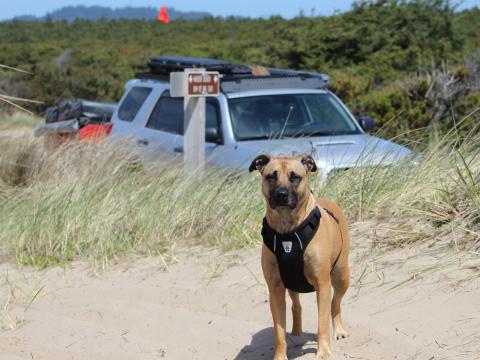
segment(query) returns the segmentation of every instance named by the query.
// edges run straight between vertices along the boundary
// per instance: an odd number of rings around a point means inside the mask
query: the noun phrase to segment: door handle
[[[138,144],[147,146],[149,143],[150,142],[146,139],[138,139],[137,142]]]
[[[173,149],[175,151],[173,152],[182,153],[184,152],[183,147],[176,147]]]

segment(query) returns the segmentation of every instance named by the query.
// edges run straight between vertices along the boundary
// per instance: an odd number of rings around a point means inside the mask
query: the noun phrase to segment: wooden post
[[[196,97],[188,95],[184,97],[184,152],[183,156],[184,164],[184,169],[187,173],[191,173],[195,171],[198,175],[203,175],[205,164],[205,128],[206,106],[206,99],[204,96]],[[205,69],[185,69],[186,73],[194,72],[199,73],[205,72]]]
[[[204,174],[205,162],[205,134],[206,112],[206,96],[219,94],[220,85],[220,78],[218,72],[206,72],[204,68],[188,68],[181,72],[174,72],[170,73],[170,93],[172,97],[184,97],[184,116],[183,157],[184,169],[187,174],[195,172],[201,176]]]
[[[184,166],[186,171],[190,173],[196,171],[202,175],[204,171],[205,161],[205,119],[206,101],[205,97],[194,97],[186,96],[184,100]]]

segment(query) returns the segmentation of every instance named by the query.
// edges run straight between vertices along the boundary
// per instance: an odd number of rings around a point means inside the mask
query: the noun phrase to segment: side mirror
[[[363,130],[367,132],[371,130],[375,127],[375,123],[373,119],[369,116],[362,116],[358,118],[360,124],[363,129]]]
[[[217,128],[213,127],[207,127],[205,131],[205,141],[211,143],[218,143],[219,139],[218,138],[218,132]]]

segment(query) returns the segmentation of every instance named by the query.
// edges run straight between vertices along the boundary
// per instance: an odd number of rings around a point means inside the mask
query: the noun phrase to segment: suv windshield
[[[230,114],[235,135],[238,140],[268,139],[275,138],[332,135],[357,134],[361,133],[358,127],[352,120],[339,102],[329,93],[319,94],[286,94],[235,98],[229,99]]]

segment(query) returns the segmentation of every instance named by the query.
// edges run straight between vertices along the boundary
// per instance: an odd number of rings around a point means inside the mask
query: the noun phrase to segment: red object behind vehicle
[[[112,129],[113,125],[112,123],[107,123],[103,124],[89,124],[81,128],[78,132],[78,139],[81,141],[87,141],[85,142],[94,141],[101,141],[110,134]]]
[[[162,6],[156,18],[157,21],[162,22],[165,24],[169,24],[170,21],[166,6]]]

